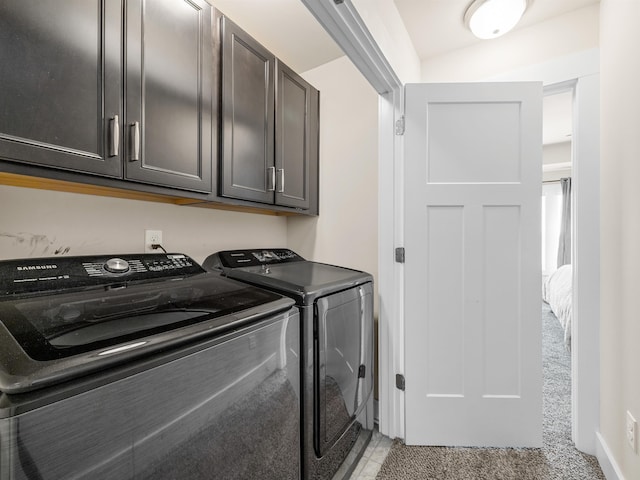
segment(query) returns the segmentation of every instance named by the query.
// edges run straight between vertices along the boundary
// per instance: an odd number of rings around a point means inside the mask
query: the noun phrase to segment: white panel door
[[[406,444],[414,445],[487,446],[539,447],[542,443],[541,312],[540,241],[542,92],[542,83],[472,83],[466,84],[418,84],[406,86],[405,177],[405,310]]]

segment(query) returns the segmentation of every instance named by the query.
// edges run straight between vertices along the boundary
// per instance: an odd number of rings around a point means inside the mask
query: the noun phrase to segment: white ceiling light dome
[[[481,39],[490,39],[498,37],[508,32],[517,25],[531,0],[474,0],[468,8],[464,16],[465,24],[475,36]]]

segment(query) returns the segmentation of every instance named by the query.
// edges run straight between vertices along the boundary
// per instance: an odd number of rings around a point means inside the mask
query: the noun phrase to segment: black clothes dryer
[[[307,261],[289,249],[255,249],[218,252],[208,257],[203,264],[205,269],[221,271],[228,277],[273,291],[292,298],[300,312],[301,332],[302,437],[303,478],[307,480],[339,478],[348,478],[371,438],[373,425],[373,277],[367,273],[337,266]]]

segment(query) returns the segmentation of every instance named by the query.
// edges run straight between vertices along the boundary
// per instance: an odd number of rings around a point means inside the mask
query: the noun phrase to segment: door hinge
[[[396,388],[402,391],[405,391],[405,379],[404,375],[400,374],[396,374]]]
[[[337,5],[341,4],[345,1],[343,0],[334,0],[334,3]]]
[[[358,378],[365,378],[366,372],[366,366],[364,365],[360,365],[359,367],[358,374]]]
[[[405,131],[405,118],[406,117],[402,116],[400,118],[396,120],[395,125],[395,134],[398,135],[404,135]]]
[[[399,247],[395,249],[395,261],[398,263],[405,263],[405,251],[404,247]]]

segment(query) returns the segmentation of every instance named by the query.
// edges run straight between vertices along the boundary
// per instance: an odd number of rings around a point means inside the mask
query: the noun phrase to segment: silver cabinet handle
[[[140,152],[140,131],[139,122],[137,121],[130,125],[130,161],[138,161]]]
[[[284,169],[278,169],[278,171],[280,174],[280,182],[279,186],[278,193],[283,193],[285,188],[285,174]]]
[[[119,120],[119,116],[114,114],[114,117],[109,120],[109,150],[108,154],[110,158],[118,155],[119,145],[119,135],[120,131]]]
[[[267,191],[275,191],[276,177],[276,171],[275,167],[267,167],[269,184],[267,188]]]

